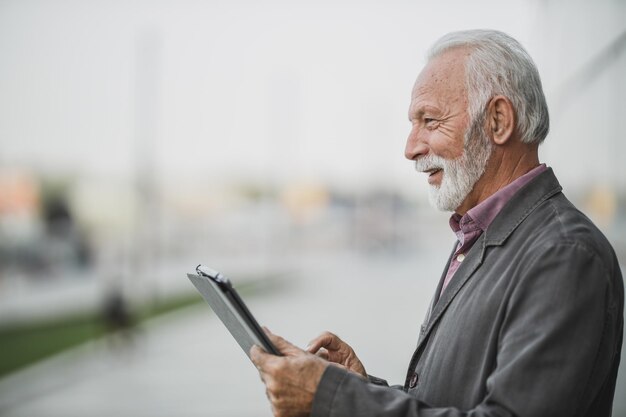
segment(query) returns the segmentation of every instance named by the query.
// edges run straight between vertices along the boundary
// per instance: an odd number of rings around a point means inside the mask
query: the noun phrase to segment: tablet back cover
[[[223,294],[219,287],[208,278],[194,274],[187,274],[188,277],[215,313],[224,324],[242,349],[249,357],[250,348],[255,344],[263,346],[262,342],[258,340],[257,336],[249,330],[240,314],[232,307],[229,301]]]

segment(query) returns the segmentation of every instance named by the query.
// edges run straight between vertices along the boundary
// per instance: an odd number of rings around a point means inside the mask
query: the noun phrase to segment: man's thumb
[[[288,356],[291,356],[305,352],[299,348],[280,336],[272,333],[267,327],[263,327],[263,328],[267,335],[270,340],[281,353]]]

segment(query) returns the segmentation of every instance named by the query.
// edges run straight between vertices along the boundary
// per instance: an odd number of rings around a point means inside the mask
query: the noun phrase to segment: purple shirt
[[[449,223],[451,228],[456,235],[459,242],[451,261],[441,291],[441,295],[465,258],[465,254],[469,251],[478,238],[489,226],[504,206],[513,196],[520,189],[538,175],[547,170],[546,164],[541,164],[527,173],[521,176],[506,186],[497,191],[482,202],[471,209],[462,217],[455,212],[451,217]]]

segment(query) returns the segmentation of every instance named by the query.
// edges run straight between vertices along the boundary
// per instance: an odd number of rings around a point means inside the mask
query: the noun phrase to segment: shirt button
[[[417,386],[418,378],[418,374],[414,372],[410,380],[409,384],[409,388],[414,388]]]
[[[465,258],[465,255],[463,254],[459,254],[456,259],[458,262],[462,262]]]

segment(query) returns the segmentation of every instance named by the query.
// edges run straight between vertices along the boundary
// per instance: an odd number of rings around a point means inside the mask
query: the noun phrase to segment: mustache
[[[416,160],[415,161],[415,167],[414,167],[417,172],[422,172],[435,169],[443,169],[447,167],[448,163],[446,159],[433,154],[429,154]]]

